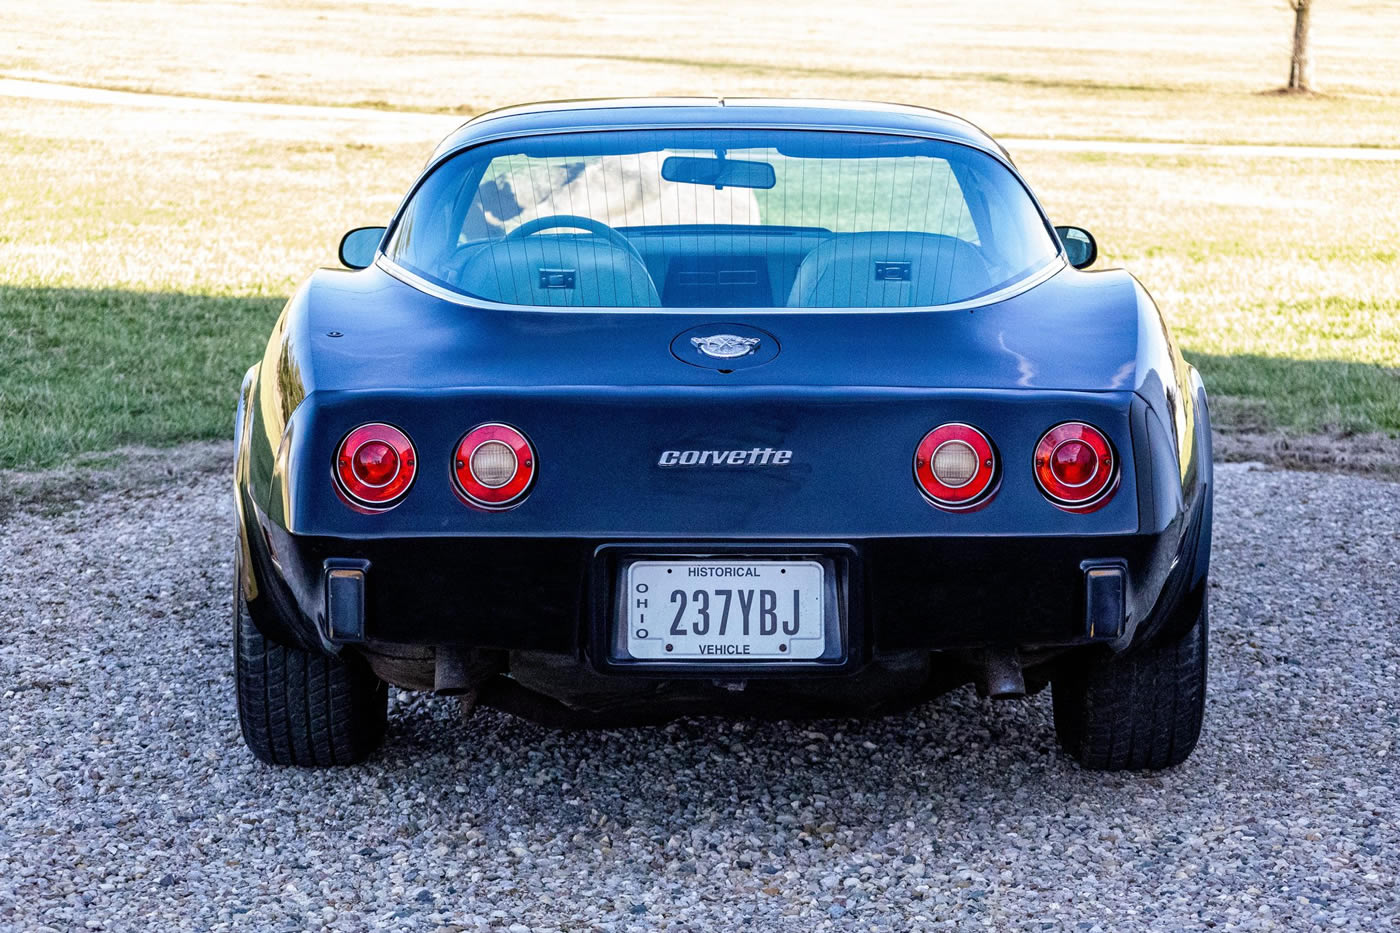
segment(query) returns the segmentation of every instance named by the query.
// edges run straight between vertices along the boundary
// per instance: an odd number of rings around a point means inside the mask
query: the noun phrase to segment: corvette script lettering
[[[722,466],[782,466],[791,464],[793,452],[789,450],[781,450],[770,448],[754,448],[730,450],[667,450],[662,452],[657,465],[663,467]]]

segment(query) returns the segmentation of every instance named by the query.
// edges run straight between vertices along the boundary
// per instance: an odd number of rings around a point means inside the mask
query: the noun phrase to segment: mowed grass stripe
[[[0,470],[60,465],[78,454],[132,444],[160,445],[230,436],[240,375],[259,354],[282,301],[268,298],[236,298],[109,289],[96,290],[2,286],[0,290],[0,357],[7,363],[0,371],[0,456]]]

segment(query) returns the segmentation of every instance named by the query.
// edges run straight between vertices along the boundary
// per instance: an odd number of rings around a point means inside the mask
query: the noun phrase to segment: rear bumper
[[[253,509],[257,533],[245,536],[245,591],[254,620],[268,637],[320,651],[351,643],[541,653],[576,659],[605,674],[712,677],[731,671],[722,664],[613,664],[604,646],[612,625],[620,563],[630,555],[816,556],[831,559],[838,576],[847,651],[840,664],[820,666],[781,662],[768,669],[739,665],[746,676],[853,672],[881,658],[910,653],[1010,648],[1028,651],[1101,643],[1119,650],[1129,645],[1143,622],[1170,609],[1161,603],[1179,599],[1193,559],[1200,504],[1158,534],[1084,537],[887,537],[816,541],[607,541],[588,538],[513,538],[453,537],[359,540],[291,535]],[[345,568],[363,572],[361,591],[341,590],[329,612],[327,574]],[[345,611],[360,612],[359,620],[343,618]]]

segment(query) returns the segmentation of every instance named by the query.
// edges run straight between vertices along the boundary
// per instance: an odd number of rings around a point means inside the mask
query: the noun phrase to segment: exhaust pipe
[[[974,663],[976,674],[976,687],[980,696],[996,699],[1010,699],[1021,698],[1026,695],[1026,687],[1018,650],[989,648],[982,651]]]
[[[468,651],[447,647],[441,647],[436,650],[434,670],[433,693],[440,695],[474,695],[485,681],[502,669],[502,665],[497,659],[478,651]]]

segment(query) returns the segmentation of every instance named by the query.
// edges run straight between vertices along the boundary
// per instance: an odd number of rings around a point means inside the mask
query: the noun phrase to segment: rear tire
[[[1197,618],[1184,632],[1109,661],[1055,677],[1052,681],[1053,712],[1058,740],[1068,753],[1087,769],[1111,771],[1167,768],[1183,762],[1194,749],[1202,729],[1207,675],[1208,612],[1204,600]]]
[[[240,591],[236,598],[234,644],[238,715],[244,741],[256,757],[269,764],[320,767],[357,763],[369,757],[382,741],[387,717],[387,688],[357,656],[333,657],[285,646],[265,638],[249,616]]]

